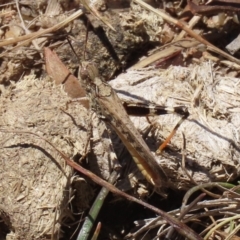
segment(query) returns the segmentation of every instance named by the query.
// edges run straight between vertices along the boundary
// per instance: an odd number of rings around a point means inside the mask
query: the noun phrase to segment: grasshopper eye
[[[86,66],[86,70],[90,79],[93,80],[97,77],[98,77],[99,73],[97,68],[94,64],[90,63],[89,62]]]
[[[79,75],[83,81],[84,80],[85,80],[89,78],[88,72],[87,72],[86,68],[83,68],[83,67],[79,69]]]
[[[99,73],[98,74],[98,70],[93,63],[91,63],[83,62],[82,64],[82,68],[80,70],[80,76],[83,80],[88,78],[89,79],[93,81],[97,77]]]

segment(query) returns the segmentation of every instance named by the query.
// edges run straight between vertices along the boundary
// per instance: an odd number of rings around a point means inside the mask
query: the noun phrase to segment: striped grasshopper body
[[[82,67],[79,72],[79,76],[83,83],[87,92],[93,103],[93,108],[100,110],[101,114],[106,118],[107,122],[111,125],[118,135],[128,150],[141,172],[146,179],[157,188],[162,188],[160,187],[166,186],[167,180],[167,176],[161,168],[157,163],[153,154],[152,154],[144,140],[142,138],[140,134],[133,124],[123,106],[121,101],[115,92],[110,85],[103,81],[100,77],[97,69],[93,64],[89,63],[84,63]],[[159,111],[163,112],[168,113],[167,109],[162,107]],[[131,112],[136,110],[133,105]]]

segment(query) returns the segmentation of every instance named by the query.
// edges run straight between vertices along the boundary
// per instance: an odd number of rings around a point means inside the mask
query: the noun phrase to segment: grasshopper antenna
[[[87,24],[86,29],[87,29],[85,37],[85,41],[84,50],[83,56],[84,62],[86,58],[87,44],[88,36],[89,24],[89,20],[87,20]],[[78,61],[80,66],[82,67],[82,64],[80,59],[76,53],[76,52],[73,47],[68,37],[67,36],[67,40],[70,46],[76,57]]]
[[[81,67],[82,67],[82,64],[79,57],[78,56],[75,50],[72,45],[72,44],[67,36],[67,40],[70,46],[78,61]]]
[[[85,37],[85,43],[84,50],[84,54],[83,55],[85,61],[86,58],[86,54],[87,46],[88,34],[89,30],[88,32],[89,28],[89,20],[87,20],[87,24],[86,29],[87,29]]]

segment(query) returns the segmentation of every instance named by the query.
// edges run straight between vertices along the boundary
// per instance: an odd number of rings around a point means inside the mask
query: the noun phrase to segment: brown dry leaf
[[[48,48],[44,48],[44,52],[46,64],[46,70],[48,74],[54,81],[57,85],[62,84],[63,84],[65,90],[71,98],[81,98],[86,97],[86,93],[84,89],[81,85],[79,80],[73,75],[70,72],[65,65],[64,65],[55,52],[52,51]],[[85,107],[88,108],[87,104]]]

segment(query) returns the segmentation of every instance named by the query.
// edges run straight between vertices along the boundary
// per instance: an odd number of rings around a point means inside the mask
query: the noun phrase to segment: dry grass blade
[[[19,4],[18,0],[15,0],[18,13],[19,17],[21,21],[21,24],[26,33],[29,34],[30,32],[27,27],[26,27],[23,19],[22,16],[19,6]],[[38,44],[34,39],[32,42],[34,46],[37,50],[40,50],[40,48]]]
[[[178,219],[181,220],[182,220],[187,213],[199,202],[204,198],[206,194],[204,193],[200,195],[190,204],[189,205],[188,207],[183,210],[185,211],[180,212],[180,215]],[[171,227],[169,230],[169,231],[166,237],[168,239],[172,239],[173,230],[175,230]]]
[[[204,238],[204,239],[208,240],[211,235],[215,234],[215,231],[219,228],[234,220],[238,220],[240,219],[240,215],[238,213],[238,215],[227,218],[226,218],[221,222],[212,228],[211,229]],[[225,238],[226,240],[229,239],[233,239],[232,233],[226,238]],[[236,228],[239,229],[239,226]],[[234,235],[234,232],[233,233]]]
[[[133,69],[142,68],[148,66],[156,61],[162,59],[164,62],[164,60],[175,56],[181,52],[184,49],[192,47],[195,47],[200,44],[199,43],[198,41],[189,39],[183,39],[165,45],[160,48],[159,51],[145,58],[134,65],[130,68],[128,69]]]
[[[96,228],[92,238],[91,240],[97,240],[99,234],[101,229],[101,223],[99,222]]]
[[[41,30],[37,32],[28,34],[23,36],[18,37],[14,39],[11,39],[0,42],[0,47],[6,46],[20,42],[22,42],[12,49],[11,50],[11,51],[30,42],[35,39],[46,34],[54,32],[62,28],[75,19],[83,14],[82,10],[80,9],[59,23],[51,27],[44,30]],[[5,52],[0,55],[1,57],[5,55]]]
[[[199,185],[192,188],[186,193],[182,202],[182,211],[184,211],[184,209],[188,200],[193,193],[199,190],[202,190],[204,188],[209,188],[216,187],[221,189],[226,190],[233,188],[234,186],[233,184],[227,183],[218,182],[216,183],[208,183]]]
[[[226,194],[225,189],[219,189],[222,191],[222,195],[220,195],[219,199],[202,199],[205,195],[205,193],[200,193],[189,205],[185,205],[186,201],[186,197],[189,198],[191,193],[193,193],[197,190],[202,190],[199,186],[197,188],[193,188],[185,195],[183,203],[181,208],[168,213],[172,215],[179,217],[177,218],[185,223],[193,222],[196,228],[197,224],[201,229],[204,229],[200,235],[205,237],[203,238],[208,240],[210,236],[214,234],[216,240],[218,235],[220,238],[218,239],[239,239],[235,237],[237,237],[239,230],[239,203],[238,199],[239,197],[236,192],[230,195],[229,193],[226,199]],[[158,237],[165,236],[168,230],[167,239],[175,239],[175,236],[172,236],[172,227],[168,228],[165,223],[161,218],[158,217],[139,222],[135,224],[140,228],[134,233],[130,235],[133,239],[134,238],[154,228],[159,229]],[[204,188],[211,187],[220,187],[220,185],[230,187],[234,186],[223,183],[209,183],[207,184],[203,184]],[[237,191],[233,188],[227,191]]]

